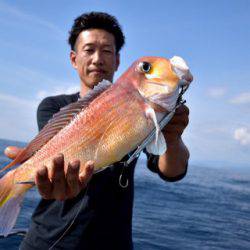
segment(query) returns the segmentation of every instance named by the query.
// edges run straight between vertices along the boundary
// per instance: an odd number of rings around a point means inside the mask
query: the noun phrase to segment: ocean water
[[[136,168],[135,181],[135,193],[133,227],[134,250],[192,249],[196,250],[205,249],[220,249],[245,250],[250,249],[250,167],[242,169],[235,166],[231,167],[223,166],[219,168],[196,166],[191,164],[187,175],[182,181],[173,183],[163,181],[156,175],[149,172],[145,167],[145,159],[141,159]],[[39,200],[39,196],[34,188],[32,189],[25,198],[24,205],[15,228],[27,228],[33,210]],[[11,236],[7,238],[0,238],[0,249],[18,249],[22,236]],[[6,165],[7,160],[2,153],[5,147],[13,143],[5,140],[0,140],[0,166]],[[17,145],[22,145],[24,144],[14,143]]]

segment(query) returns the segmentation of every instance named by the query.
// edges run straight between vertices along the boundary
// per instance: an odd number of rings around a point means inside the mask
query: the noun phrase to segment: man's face
[[[88,88],[93,88],[97,84],[104,79],[111,81],[113,80],[113,76],[119,65],[119,54],[116,53],[115,43],[115,39],[113,35],[105,30],[97,29],[90,29],[81,32],[78,37],[76,41],[75,47],[75,51],[71,51],[70,56],[71,62],[73,66],[77,71],[82,83]]]

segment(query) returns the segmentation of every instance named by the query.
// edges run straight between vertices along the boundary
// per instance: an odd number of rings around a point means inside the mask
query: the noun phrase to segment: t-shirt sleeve
[[[150,153],[149,154],[145,148],[143,151],[146,154],[147,158],[147,165],[148,169],[155,173],[157,173],[160,177],[162,179],[169,182],[173,182],[178,181],[184,178],[187,172],[188,164],[186,165],[185,172],[183,174],[173,177],[168,177],[162,174],[162,173],[159,169],[158,164],[159,160],[159,156],[158,155],[154,155]]]
[[[53,114],[57,113],[60,109],[60,108],[56,101],[51,97],[46,97],[39,105],[37,111],[37,121],[39,132],[48,122],[48,121],[52,118]]]

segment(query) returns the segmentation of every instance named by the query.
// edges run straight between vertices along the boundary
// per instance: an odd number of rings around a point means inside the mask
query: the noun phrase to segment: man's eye
[[[95,50],[91,49],[84,49],[84,51],[88,53],[91,53]]]
[[[104,53],[111,54],[113,52],[110,50],[103,50]]]

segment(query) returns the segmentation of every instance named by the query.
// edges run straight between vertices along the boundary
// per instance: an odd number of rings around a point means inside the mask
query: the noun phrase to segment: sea
[[[248,167],[242,168],[236,165],[231,166],[221,165],[220,167],[208,166],[204,166],[201,164],[190,164],[186,177],[181,181],[172,183],[163,181],[155,174],[146,169],[145,164],[145,158],[142,157],[137,164],[135,175],[135,191],[133,225],[133,233],[134,249],[138,250],[189,249],[194,250],[211,249],[250,250],[250,163]],[[29,224],[31,215],[39,200],[39,196],[36,189],[32,189],[26,196],[21,213],[16,224],[16,229],[21,230],[27,228]],[[23,236],[14,235],[6,238],[0,237],[0,249],[4,249],[13,250],[18,248]],[[15,145],[24,146],[24,143],[9,141],[0,139],[0,166],[7,164],[8,160],[3,154],[4,148],[9,145]]]

